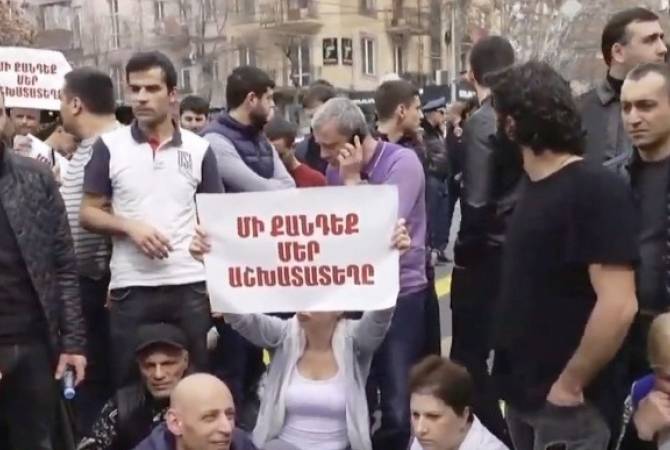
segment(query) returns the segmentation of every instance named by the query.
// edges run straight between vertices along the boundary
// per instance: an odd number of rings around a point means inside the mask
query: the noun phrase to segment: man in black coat
[[[14,154],[2,139],[0,143],[0,375],[0,422],[5,422],[10,449],[53,450],[51,435],[54,423],[57,400],[54,378],[61,379],[68,367],[74,370],[76,384],[83,380],[86,365],[85,350],[85,331],[74,250],[65,207],[52,172],[46,164]],[[4,98],[0,96],[0,130],[4,133],[7,129],[7,118],[4,112]]]

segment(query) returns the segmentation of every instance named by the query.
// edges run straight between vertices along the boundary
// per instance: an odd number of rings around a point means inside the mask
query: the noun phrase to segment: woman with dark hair
[[[410,377],[412,425],[414,435],[411,450],[509,450],[506,446],[484,427],[472,411],[472,402],[474,391],[472,378],[465,368],[447,359],[433,355],[427,357],[413,368]]]

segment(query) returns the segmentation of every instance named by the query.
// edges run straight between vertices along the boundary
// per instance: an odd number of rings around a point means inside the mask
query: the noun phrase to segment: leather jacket
[[[586,132],[585,143],[585,155],[586,159],[597,161],[609,166],[614,170],[619,171],[628,159],[620,155],[632,153],[632,144],[623,126],[621,115],[621,106],[617,94],[605,78],[595,86],[595,88],[584,94],[577,100],[582,116],[582,125]]]
[[[496,114],[489,99],[485,99],[481,106],[466,122],[464,128],[465,151],[463,157],[463,173],[461,199],[462,220],[455,248],[455,264],[465,267],[476,262],[490,249],[500,249],[504,243],[507,223],[512,213],[518,197],[518,187],[523,176],[523,165],[520,151],[506,147],[496,139]]]
[[[54,177],[48,166],[35,160],[16,155],[0,144],[0,200],[16,238],[48,325],[51,350],[54,357],[60,353],[84,354],[86,341],[75,254],[66,211]]]

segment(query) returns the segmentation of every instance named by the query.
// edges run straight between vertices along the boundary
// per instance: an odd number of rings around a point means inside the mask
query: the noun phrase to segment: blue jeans
[[[379,392],[379,405],[382,415],[381,427],[373,436],[373,449],[378,450],[407,450],[411,432],[409,400],[410,396],[408,382],[410,369],[426,355],[426,308],[429,297],[428,286],[421,291],[398,298],[392,323],[384,340],[373,359],[368,388],[370,411],[374,411],[377,404],[376,398],[377,388]]]
[[[205,371],[209,368],[206,340],[206,335],[212,324],[211,311],[204,281],[190,284],[153,287],[130,287],[110,290],[110,330],[113,351],[112,360],[115,381],[117,388],[139,379],[139,372],[135,363],[136,329],[143,324],[163,322],[170,323],[180,328],[188,339],[190,368],[196,371]]]
[[[432,249],[443,250],[447,247],[449,239],[451,222],[451,206],[449,196],[447,180],[428,174],[426,180],[427,211],[429,224],[430,235],[429,244]]]

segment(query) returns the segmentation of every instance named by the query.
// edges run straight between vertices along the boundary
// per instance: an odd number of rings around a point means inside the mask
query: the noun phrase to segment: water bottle
[[[70,400],[74,398],[76,393],[75,388],[75,372],[73,368],[69,366],[65,371],[62,380],[63,395],[65,399]]]

